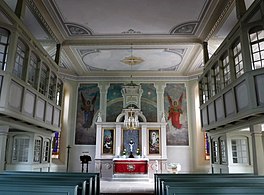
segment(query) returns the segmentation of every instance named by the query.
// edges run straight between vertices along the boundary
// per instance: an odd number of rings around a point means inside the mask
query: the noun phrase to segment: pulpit
[[[124,158],[126,159],[118,158],[114,158],[113,161],[114,168],[113,170],[114,174],[148,174],[148,159],[144,158],[138,158],[140,159],[132,158]]]

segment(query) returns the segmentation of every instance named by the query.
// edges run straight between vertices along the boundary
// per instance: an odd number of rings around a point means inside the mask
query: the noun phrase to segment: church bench
[[[11,183],[5,182],[7,183],[0,183],[0,194],[7,195],[78,195],[77,190],[78,192],[78,185],[55,185],[35,184],[29,184]]]
[[[89,189],[93,195],[99,195],[100,193],[100,177],[99,173],[88,173],[70,172],[66,172],[68,173],[62,172],[42,172],[24,171],[6,171],[1,173],[1,174],[10,175],[15,175],[15,176],[19,175],[23,175],[24,177],[28,176],[44,177],[42,178],[53,177],[61,177],[70,179],[73,178],[85,179],[89,185]],[[89,179],[91,178],[92,180]]]
[[[206,178],[210,178],[207,180],[212,181],[213,178],[233,178],[250,177],[254,177],[254,175],[250,174],[155,174],[154,179],[155,180],[154,185],[155,194],[161,194],[162,190],[162,182],[166,181],[170,181],[172,180],[176,182],[177,181],[181,181],[185,180],[187,182],[194,181],[198,181],[203,180]]]
[[[22,185],[26,185],[30,184],[31,185],[60,186],[69,186],[76,185],[78,186],[77,191],[78,195],[89,195],[93,194],[90,186],[89,186],[91,182],[87,182],[87,180],[83,180],[75,178],[52,177],[43,178],[41,177],[30,177],[16,176],[0,175],[0,184],[6,184],[6,183],[15,185],[17,184]]]
[[[177,186],[166,186],[166,195],[195,195],[199,194],[204,195],[210,195],[214,194],[221,195],[241,195],[245,194],[250,195],[263,195],[264,193],[264,187],[263,185],[255,186],[254,187],[247,185],[248,186],[242,186],[194,186],[181,186],[183,187]]]

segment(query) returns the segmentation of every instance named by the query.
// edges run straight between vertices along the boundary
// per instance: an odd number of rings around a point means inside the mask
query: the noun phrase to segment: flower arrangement
[[[127,150],[125,148],[122,153],[122,155],[127,155]]]
[[[181,165],[178,163],[170,163],[168,164],[170,168],[171,168],[173,173],[178,173],[181,169]]]
[[[141,149],[137,148],[136,153],[139,157],[140,154],[140,150]]]

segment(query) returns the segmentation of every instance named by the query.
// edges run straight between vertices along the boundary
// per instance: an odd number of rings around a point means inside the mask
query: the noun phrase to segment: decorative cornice
[[[176,35],[180,34],[184,34],[187,35],[185,34],[193,35],[195,34],[198,24],[198,22],[186,22],[188,23],[184,23],[174,27],[170,32],[170,34]]]
[[[72,23],[65,23],[65,26],[69,35],[69,36],[73,36],[88,35],[90,36],[93,35],[93,34],[91,30],[84,27],[80,25]]]
[[[27,0],[27,4],[33,15],[35,16],[39,23],[42,27],[50,36],[51,37],[53,38],[56,43],[59,43],[59,40],[58,40],[48,24],[37,7],[34,2],[34,0]]]
[[[141,34],[141,32],[139,31],[135,31],[134,29],[130,29],[126,31],[121,32],[123,33],[121,34]]]
[[[217,20],[209,33],[205,40],[206,41],[208,41],[216,30],[217,28],[224,18],[224,17],[228,11],[234,1],[235,0],[229,0],[227,4],[226,5],[226,6]]]

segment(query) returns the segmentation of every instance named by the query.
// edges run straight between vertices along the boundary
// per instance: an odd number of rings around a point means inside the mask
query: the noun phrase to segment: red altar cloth
[[[114,173],[118,173],[141,174],[147,174],[148,172],[148,161],[146,160],[137,160],[117,159],[119,160],[114,160]]]

